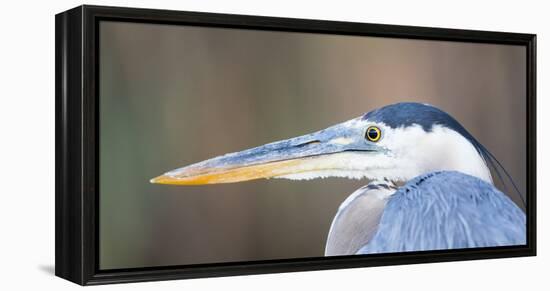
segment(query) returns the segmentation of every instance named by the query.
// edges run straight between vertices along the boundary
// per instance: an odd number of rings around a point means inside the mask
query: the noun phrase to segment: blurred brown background
[[[100,268],[105,269],[322,256],[329,226],[339,204],[352,192],[368,182],[334,178],[308,181],[264,180],[233,184],[192,187],[182,187],[150,184],[149,179],[172,169],[215,156],[310,132],[347,120],[384,105],[402,101],[413,101],[430,103],[448,112],[457,119],[501,161],[524,192],[526,175],[525,108],[525,49],[518,46],[277,32],[110,22],[101,22],[100,31]]]

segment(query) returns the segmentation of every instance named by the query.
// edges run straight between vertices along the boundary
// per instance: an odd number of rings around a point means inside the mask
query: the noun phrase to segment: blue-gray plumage
[[[490,184],[472,176],[452,171],[427,173],[410,181],[389,198],[381,217],[377,232],[370,241],[356,253],[360,254],[450,249],[498,246],[523,245],[526,243],[526,225],[525,214],[504,194]]]
[[[491,170],[503,184],[513,186],[510,194],[522,196],[512,178],[495,157],[451,115],[433,106],[419,103],[397,103],[374,110],[357,118],[312,133],[217,157],[168,172],[152,180],[153,183],[185,185],[228,183],[264,178],[283,178],[296,180],[331,177],[341,177],[357,179],[367,178],[370,183],[354,192],[340,205],[330,227],[325,250],[326,256],[481,247],[520,245],[526,244],[525,214],[511,199],[494,186]]]

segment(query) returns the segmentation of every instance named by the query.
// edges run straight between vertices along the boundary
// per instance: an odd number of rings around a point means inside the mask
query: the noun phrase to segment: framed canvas
[[[56,275],[82,285],[343,268],[526,256],[536,254],[535,79],[535,34],[526,34],[158,10],[91,6],[81,6],[56,15]]]

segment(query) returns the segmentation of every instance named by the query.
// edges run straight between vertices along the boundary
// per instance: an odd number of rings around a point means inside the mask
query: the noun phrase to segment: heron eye
[[[366,133],[366,137],[369,141],[376,142],[381,139],[381,131],[378,127],[374,126],[370,126],[367,130]]]

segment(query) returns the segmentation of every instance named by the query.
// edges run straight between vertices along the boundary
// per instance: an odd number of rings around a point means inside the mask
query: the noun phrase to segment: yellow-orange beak
[[[245,181],[264,178],[269,178],[302,172],[312,167],[307,167],[308,162],[307,159],[298,159],[273,162],[248,166],[224,169],[216,168],[189,169],[188,171],[183,171],[178,175],[173,175],[165,174],[152,179],[150,183],[178,185],[202,185],[207,184],[230,183]]]

